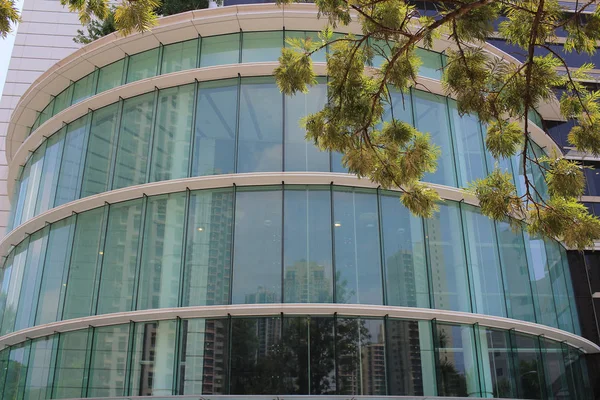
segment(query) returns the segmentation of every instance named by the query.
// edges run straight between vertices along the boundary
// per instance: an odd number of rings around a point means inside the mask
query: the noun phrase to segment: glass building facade
[[[460,193],[469,182],[487,175],[496,162],[484,147],[485,129],[474,115],[459,115],[455,101],[439,93],[413,89],[404,93],[392,91],[384,120],[396,117],[428,133],[441,152],[437,171],[423,177],[446,198],[430,220],[414,216],[399,202],[399,194],[349,177],[341,154],[324,152],[306,140],[300,120],[327,104],[327,77],[322,75],[308,93],[284,97],[270,75],[286,38],[318,36],[314,30],[285,30],[282,26],[267,31],[233,30],[141,49],[62,86],[49,103],[40,106],[23,146],[36,142],[14,179],[10,224],[0,271],[0,400],[194,396],[257,395],[257,399],[294,395],[326,397],[370,396],[455,397],[546,399],[591,399],[586,358],[595,346],[584,341],[566,249],[556,240],[531,236],[517,223],[491,221]],[[525,175],[539,184],[539,197],[547,194],[541,169],[523,169],[520,158],[500,160],[521,192]],[[439,81],[445,55],[421,49],[421,77]],[[196,75],[234,66],[245,69],[270,67],[269,73],[234,73],[222,78],[199,79]],[[137,90],[143,82],[163,77],[167,83],[149,91]],[[118,91],[119,99],[88,107],[109,91]],[[61,129],[49,131],[48,125],[69,115]],[[325,62],[326,49],[312,56],[315,63]],[[540,156],[545,150],[534,144],[531,155]],[[542,119],[534,112],[529,118],[540,127]],[[278,8],[265,4],[264,14]]]

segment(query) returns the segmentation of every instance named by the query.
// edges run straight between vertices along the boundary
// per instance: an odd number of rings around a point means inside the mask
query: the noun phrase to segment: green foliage
[[[6,38],[7,34],[11,32],[11,25],[19,22],[20,20],[19,12],[15,6],[14,0],[0,0],[0,35],[2,38]]]
[[[520,216],[522,213],[522,204],[517,194],[516,189],[513,183],[511,174],[503,172],[497,167],[486,178],[475,181],[472,185],[471,189],[479,200],[481,210],[482,214],[496,220],[502,220],[511,216]]]
[[[524,134],[522,129],[519,124],[513,121],[511,122],[504,120],[491,121],[487,129],[486,142],[486,146],[494,158],[498,159],[511,157],[516,154],[518,149],[521,148],[524,140]]]
[[[292,95],[298,92],[307,93],[309,85],[313,85],[317,83],[315,74],[312,67],[312,60],[310,56],[311,52],[315,50],[315,47],[310,39],[305,40],[299,39],[290,39],[287,41],[293,48],[282,48],[282,54],[279,59],[280,65],[275,69],[274,74],[280,89],[285,95]]]
[[[121,4],[115,8],[115,23],[123,35],[127,35],[135,31],[143,32],[149,30],[156,25],[157,15],[155,10],[160,4],[159,0],[123,0]]]
[[[585,186],[585,178],[582,169],[584,168],[577,163],[563,158],[560,158],[550,161],[549,170],[546,175],[546,177],[548,184],[548,189],[551,196],[572,197],[578,197],[583,195]]]
[[[93,41],[116,31],[117,29],[115,25],[114,16],[114,10],[111,10],[105,19],[101,21],[95,19],[91,20],[86,26],[87,32],[85,34],[83,30],[77,30],[78,34],[73,40],[77,43],[83,44],[87,44]]]
[[[433,189],[426,186],[421,183],[416,183],[406,188],[408,189],[401,195],[400,200],[405,207],[414,214],[421,217],[428,218],[432,217],[435,212],[439,211],[439,207],[438,204],[440,200],[439,194]]]

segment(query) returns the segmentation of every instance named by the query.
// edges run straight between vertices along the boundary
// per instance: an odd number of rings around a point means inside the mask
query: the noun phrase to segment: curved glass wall
[[[305,133],[299,122],[301,118],[322,108],[327,100],[327,87],[323,79],[309,93],[288,97],[281,94],[272,77],[230,79],[196,83],[163,89],[133,97],[91,112],[70,123],[42,143],[25,164],[15,185],[11,220],[8,225],[10,230],[42,212],[71,201],[110,190],[150,182],[207,175],[250,172],[302,171],[345,172],[340,154],[323,152],[305,140]],[[424,177],[426,181],[449,186],[464,187],[473,180],[485,177],[496,161],[485,150],[483,131],[477,118],[468,115],[460,116],[454,101],[438,95],[412,89],[409,93],[392,92],[393,115],[430,134],[434,143],[442,149],[437,171]],[[525,173],[536,182],[539,192],[545,193],[545,182],[540,167],[524,171],[517,156],[512,163],[505,159],[501,165],[516,177],[517,186],[522,189]],[[531,153],[541,155],[543,151],[537,146]],[[384,119],[391,119],[391,109],[386,112]]]
[[[303,31],[266,31],[262,32],[243,32],[198,38],[165,45],[126,57],[100,68],[71,84],[59,94],[53,98],[39,114],[30,130],[32,132],[49,119],[63,110],[87,98],[119,86],[139,80],[156,76],[190,69],[229,64],[277,61],[281,53],[281,48],[289,46],[285,40],[292,38],[308,38],[319,40],[317,32]],[[419,75],[437,80],[441,79],[444,55],[432,51],[419,48],[417,52],[422,58],[423,64],[420,69]],[[314,62],[325,62],[326,48],[313,56]],[[375,59],[373,63],[376,67],[384,59]]]
[[[240,187],[181,192],[142,198],[96,208],[48,225],[14,248],[3,265],[0,285],[1,335],[36,325],[79,317],[137,310],[192,306],[267,303],[349,303],[429,308],[477,313],[535,322],[576,333],[579,324],[564,251],[558,242],[541,240],[511,229],[507,222],[497,224],[480,214],[478,208],[451,201],[441,204],[439,213],[427,221],[417,218],[401,205],[397,193],[337,186],[278,185],[261,187]]]
[[[584,355],[574,348],[545,338],[476,325],[458,325],[433,321],[351,316],[295,316],[283,314],[274,316],[203,318],[152,321],[88,328],[26,341],[0,351],[0,399],[56,399],[90,397],[198,395],[274,395],[326,395],[413,396],[492,397],[528,399],[591,399],[592,393],[588,383]]]

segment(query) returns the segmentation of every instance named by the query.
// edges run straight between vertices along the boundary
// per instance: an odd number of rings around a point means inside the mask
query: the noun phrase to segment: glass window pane
[[[120,60],[99,69],[99,75],[96,93],[98,94],[121,85],[123,77],[123,71],[125,59]]]
[[[282,171],[282,113],[277,111],[282,109],[283,96],[272,78],[243,78],[241,89],[238,156],[237,172],[243,172]]]
[[[64,294],[66,287],[66,283],[63,287],[63,282],[66,278],[68,270],[68,261],[72,229],[74,228],[74,218],[71,217],[67,219],[59,221],[51,225],[49,235],[42,278],[35,322],[38,325],[57,321],[59,317],[59,303]]]
[[[71,104],[75,104],[95,94],[95,86],[94,88],[96,72],[93,72],[80,79],[74,83],[73,96]]]
[[[477,117],[469,114],[460,116],[455,101],[451,100],[449,103],[456,151],[456,155],[459,180],[459,187],[467,187],[469,183],[479,179],[483,179],[487,174],[482,138],[479,121]],[[449,154],[444,154],[440,157],[449,157]]]
[[[195,85],[191,84],[159,91],[156,121],[151,164],[150,181],[158,181],[188,177],[189,157],[189,152],[191,136]]]
[[[133,352],[133,369],[131,373],[131,391],[134,396],[170,396],[173,390],[176,334],[177,320],[144,323],[136,323]]]
[[[9,225],[10,228],[13,229],[21,223],[21,219],[24,205],[26,201],[26,196],[29,179],[29,175],[30,169],[31,164],[27,163],[25,166],[20,168],[20,172],[19,177],[16,182],[12,199],[12,204]]]
[[[563,272],[565,277],[567,292],[568,292],[571,314],[572,314],[573,328],[573,333],[581,336],[582,335],[581,331],[580,320],[577,307],[576,300],[574,293],[573,281],[571,275],[570,265],[567,257],[567,253],[564,247],[560,246],[561,257],[563,265]]]
[[[82,213],[77,216],[72,253],[66,289],[63,319],[82,317],[91,315],[92,299],[96,297],[96,277],[97,263],[101,258],[101,240],[104,227],[104,207]]]
[[[314,187],[304,189],[300,187],[286,187],[284,199],[284,301],[290,303],[320,303],[333,301],[332,243],[331,230],[331,199],[329,187],[319,188]]]
[[[7,293],[0,335],[4,335],[13,331],[14,326],[18,309],[19,296],[20,296],[28,250],[29,240],[26,239],[18,245],[14,251],[14,260],[12,264],[10,280],[6,289],[6,292],[3,287],[3,292]]]
[[[542,366],[542,362],[539,348],[538,339],[528,335],[518,334],[514,334],[514,346],[513,350],[516,358],[517,372],[517,384],[519,397],[525,399],[539,399],[544,398],[543,395],[544,376]]]
[[[282,370],[284,353],[280,351],[281,343],[282,319],[278,317],[267,317],[263,318],[231,318],[232,327],[231,350],[231,371],[230,394],[254,395],[259,394],[285,394]]]
[[[15,251],[13,249],[9,254],[2,266],[2,270],[0,270],[0,322],[6,310],[6,304],[8,292],[10,285],[10,280],[13,268],[14,258]]]
[[[385,105],[384,113],[382,117],[382,121],[390,121],[393,119],[403,121],[413,125],[412,105],[411,93],[405,93],[398,91],[393,88],[390,88],[389,95],[391,99],[391,107],[389,103]]]
[[[440,206],[440,212],[435,214],[432,218],[426,219],[426,229],[428,241],[428,260],[431,270],[431,285],[433,289],[433,308],[440,309],[469,312],[471,309],[463,237],[460,231],[461,222],[458,203],[445,203]]]
[[[178,395],[201,394],[228,394],[229,336],[229,324],[227,319],[191,319],[182,321],[180,344],[179,369]]]
[[[255,62],[274,61],[278,59],[281,54],[281,49],[284,43],[282,31],[277,31],[273,32],[244,32],[242,40],[243,45],[242,54],[242,63]]]
[[[117,312],[130,311],[132,308],[133,294],[135,281],[142,213],[142,199],[112,204],[109,209],[108,225],[105,243],[97,311],[97,315]]]
[[[94,333],[88,383],[87,397],[115,397],[124,395],[126,370],[129,336],[129,324],[121,325],[94,328]]]
[[[221,35],[217,36],[205,37],[201,39],[201,52],[200,67],[205,67],[218,65],[233,64],[239,63],[239,59],[240,33],[235,34]]]
[[[113,157],[114,149],[116,145],[116,133],[118,121],[118,110],[122,103],[115,103],[115,104],[102,108],[93,112],[89,139],[88,150],[84,169],[81,196],[84,197],[107,191],[108,189],[110,177],[109,175]]]
[[[298,38],[303,40],[308,39],[315,43],[321,43],[321,40],[318,36],[318,32],[291,31],[285,30],[285,38],[286,42],[284,46],[289,48],[290,46],[287,42],[288,39]],[[326,62],[326,49],[325,47],[320,50],[312,54],[312,58],[313,62]],[[278,59],[278,55],[276,59]]]
[[[423,221],[409,212],[400,202],[398,194],[380,196],[384,259],[386,274],[387,304],[395,306],[404,306],[429,308],[430,304],[427,267],[425,253],[423,225]]]
[[[27,257],[24,269],[24,277],[19,297],[18,306],[14,329],[15,331],[27,328],[33,326],[34,322],[38,294],[46,249],[46,243],[50,227],[46,227],[32,234],[29,240],[28,251]]]
[[[81,330],[70,332],[60,334],[56,365],[53,384],[53,394],[52,398],[63,399],[85,397],[85,392],[84,381],[86,362],[86,351],[88,339],[88,329]]]
[[[38,215],[46,211],[53,206],[55,198],[58,182],[59,172],[65,138],[66,129],[62,129],[50,137],[47,141],[44,158],[44,164],[41,172],[40,185],[36,202],[35,215]]]
[[[82,165],[87,145],[87,130],[89,113],[87,115],[76,120],[68,125],[59,176],[55,201],[55,207],[61,205],[79,198],[79,190],[80,186]]]
[[[305,94],[299,93],[293,96],[286,96],[284,100],[285,110],[285,171],[329,171],[330,167],[329,152],[320,150],[315,143],[305,139],[306,131],[301,125],[301,119],[322,109],[327,101],[327,86],[323,80],[321,83],[310,88],[309,92]]]
[[[386,337],[388,369],[389,395],[413,396],[436,395],[436,378],[431,325],[430,321],[414,321],[389,319],[386,325],[387,339]]]
[[[379,319],[337,318],[336,323],[336,353],[338,373],[337,389],[339,394],[348,395],[387,395],[385,356],[386,352],[383,320]]]
[[[483,369],[481,374],[486,389],[483,397],[508,398],[517,398],[515,378],[516,374],[513,367],[509,336],[508,332],[486,328],[479,328],[480,343],[482,348],[481,354],[482,360],[481,364]]]
[[[554,327],[558,327],[556,312],[550,274],[549,272],[544,242],[542,238],[532,237],[524,231],[527,257],[530,268],[529,272],[534,296],[534,303],[536,307],[537,322],[546,325]]]
[[[524,256],[525,250],[522,231],[520,229],[515,232],[508,222],[497,222],[497,234],[504,281],[504,289],[508,311],[508,317],[531,322],[535,322],[535,314],[531,286],[529,280],[529,276],[527,260]]]
[[[422,132],[430,134],[431,142],[439,147],[441,152],[437,162],[437,172],[425,174],[423,180],[428,182],[451,186],[457,186],[451,138],[447,112],[446,99],[440,96],[416,90],[413,93],[414,109],[415,107],[416,128]]]
[[[441,57],[439,53],[424,49],[420,48],[416,48],[416,55],[420,57],[422,61],[422,64],[417,75],[426,77],[437,80],[441,80],[442,74],[442,62]]]
[[[282,227],[282,190],[247,191],[239,190],[236,194],[233,290],[233,304],[252,303],[281,303],[282,270],[281,265],[282,259],[281,255],[282,247],[281,243]]]
[[[333,191],[336,288],[336,303],[383,304],[382,276],[381,265],[377,196],[374,191],[365,191],[337,188]]]
[[[569,387],[565,367],[565,356],[561,343],[547,339],[541,339],[542,345],[544,365],[544,372],[546,383],[546,389],[548,398],[555,399],[570,399],[575,398],[576,393],[571,393]]]
[[[559,243],[551,239],[546,238],[544,241],[547,255],[549,272],[558,322],[558,327],[569,332],[573,332],[573,322],[570,308],[569,295],[567,290],[565,277],[563,271],[563,267]]]
[[[29,344],[20,344],[10,348],[5,381],[3,384],[4,388],[3,398],[12,400],[21,399],[24,395],[28,368],[29,348]]]
[[[161,74],[165,74],[180,71],[196,68],[197,63],[196,61],[198,50],[199,38],[171,44],[170,44],[163,47],[163,54],[162,59]]]
[[[38,118],[37,122],[36,120],[37,126],[33,126],[36,128],[40,126],[50,118],[54,115],[53,113],[55,98],[52,98],[52,99],[48,104],[42,111],[38,117]],[[36,129],[32,129],[32,131],[34,130]]]
[[[196,114],[196,120],[194,144],[194,151],[192,163],[192,176],[197,176],[232,173],[234,172],[235,143],[236,139],[237,121],[238,79],[220,81],[199,83],[199,87]]]
[[[38,196],[38,192],[40,185],[41,174],[45,158],[46,142],[44,142],[33,154],[27,162],[30,165],[29,176],[27,187],[27,192],[20,222],[22,223],[32,218],[35,214],[36,201]]]
[[[158,72],[158,66],[159,48],[155,48],[150,50],[130,56],[127,71],[127,78],[126,82],[128,83],[147,78],[156,76]]]
[[[233,189],[223,189],[221,190],[209,190],[192,192],[190,196],[184,277],[183,283],[183,306],[192,306],[230,304],[231,262],[231,250],[233,235]]]
[[[53,350],[57,341],[57,335],[43,338],[31,341],[27,377],[23,400],[42,400],[51,398],[51,390],[52,388],[51,375],[54,365],[51,363]]]
[[[65,109],[70,106],[73,90],[73,83],[64,90],[59,94],[58,94],[54,100],[54,106],[53,110],[52,115],[56,115]]]
[[[146,177],[150,139],[152,132],[152,128],[154,105],[154,93],[147,94],[135,97],[125,100],[123,107],[114,180],[113,189],[136,185],[146,182]]]
[[[457,396],[455,397],[479,396],[479,375],[475,350],[475,344],[472,326],[460,325],[456,325],[436,324],[435,338],[436,354],[438,359],[437,364],[438,392],[438,396]]]
[[[507,317],[504,290],[493,221],[480,213],[479,208],[467,205],[461,204],[465,236],[467,247],[467,257],[471,276],[474,301],[474,311],[481,314]]]
[[[177,307],[180,282],[180,273],[182,254],[182,247],[185,207],[185,192],[159,196],[148,197],[143,244],[143,249],[139,281],[137,310],[147,309]]]

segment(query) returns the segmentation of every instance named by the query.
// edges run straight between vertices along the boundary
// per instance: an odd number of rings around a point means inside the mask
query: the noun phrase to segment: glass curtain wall
[[[581,371],[582,354],[577,349],[544,338],[474,325],[455,325],[426,320],[420,321],[389,318],[368,318],[352,316],[295,316],[283,314],[274,316],[202,318],[137,322],[72,331],[26,341],[0,351],[0,399],[54,399],[92,397],[201,395],[249,395],[438,396],[590,399],[589,382],[572,372]]]

